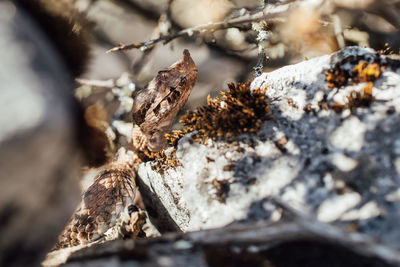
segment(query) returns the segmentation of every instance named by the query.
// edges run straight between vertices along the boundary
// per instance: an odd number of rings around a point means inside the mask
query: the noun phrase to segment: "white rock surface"
[[[400,63],[377,54],[373,50],[356,47],[349,47],[342,51],[282,68],[270,73],[265,73],[253,81],[252,89],[268,86],[267,95],[270,99],[271,111],[274,120],[265,122],[258,136],[241,135],[235,143],[228,143],[223,140],[201,144],[192,141],[189,134],[178,142],[177,156],[183,166],[160,175],[151,169],[151,163],[143,164],[139,170],[139,175],[154,194],[158,196],[171,217],[182,231],[188,231],[220,227],[238,220],[254,220],[259,219],[276,220],[280,218],[279,210],[269,202],[269,197],[276,197],[296,208],[319,219],[375,237],[395,248],[400,248],[400,200],[397,193],[400,185],[398,142],[400,130]],[[359,60],[386,62],[387,66],[381,77],[374,82],[373,93],[375,100],[369,107],[360,107],[351,112],[347,109],[338,114],[331,109],[325,110],[321,108],[319,102],[324,99],[328,105],[334,102],[345,103],[347,95],[354,90],[361,90],[366,84],[347,85],[341,88],[329,89],[325,81],[324,71],[337,62],[351,58],[352,62],[343,63],[343,68],[351,71]],[[283,137],[287,139],[287,144],[280,148],[275,143]],[[310,104],[314,112],[307,113],[303,108]]]

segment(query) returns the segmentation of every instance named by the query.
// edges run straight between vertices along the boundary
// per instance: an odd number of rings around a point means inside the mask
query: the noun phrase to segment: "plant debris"
[[[335,112],[339,113],[343,111],[345,109],[350,109],[353,113],[357,107],[369,107],[374,100],[374,98],[372,95],[372,86],[366,85],[368,86],[364,87],[362,92],[355,91],[355,90],[351,91],[349,95],[347,97],[348,101],[347,104],[343,105],[336,102],[331,105],[331,107]]]
[[[228,196],[230,189],[230,184],[228,180],[226,179],[223,180],[213,179],[212,182],[211,182],[215,189],[216,190],[215,195],[216,199],[220,202],[222,203],[226,203],[226,199]]]
[[[148,160],[152,160],[151,166],[153,170],[157,171],[157,172],[162,174],[166,170],[170,169],[174,169],[179,166],[183,166],[182,165],[176,156],[176,150],[175,148],[171,148],[166,150],[155,153],[152,153],[148,159]]]

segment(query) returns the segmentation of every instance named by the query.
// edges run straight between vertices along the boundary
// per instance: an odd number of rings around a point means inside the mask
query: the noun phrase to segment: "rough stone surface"
[[[77,125],[75,113],[76,107],[72,105],[71,82],[53,48],[31,20],[10,1],[1,1],[0,6],[0,57],[2,61],[0,65],[0,212],[0,266],[39,266],[46,253],[54,244],[60,231],[72,212],[79,199],[78,179],[80,170],[81,153],[77,143]]]
[[[261,219],[275,222],[282,217],[281,211],[269,202],[270,198],[275,197],[297,209],[321,221],[330,223],[345,231],[357,232],[366,234],[394,249],[400,249],[400,228],[398,224],[400,216],[399,178],[400,166],[400,145],[398,140],[400,129],[400,73],[399,62],[370,50],[357,47],[349,47],[342,51],[313,59],[279,69],[270,73],[265,73],[253,81],[252,88],[268,86],[267,95],[270,99],[272,120],[265,122],[258,136],[242,135],[232,142],[221,140],[201,144],[192,141],[189,134],[180,140],[176,155],[183,166],[160,174],[153,170],[150,163],[142,164],[138,174],[151,193],[145,196],[159,196],[165,211],[183,232],[220,227],[236,221],[249,221]],[[339,88],[329,89],[323,72],[341,60],[343,68],[351,71],[361,60],[369,62],[377,59],[387,65],[383,73],[374,83],[372,93],[375,99],[370,106],[346,109],[339,113],[330,108],[333,103],[345,104],[351,91],[361,91],[367,84],[348,84]],[[306,113],[307,106],[311,111]]]
[[[372,244],[366,237],[356,233],[347,234],[331,226],[303,216],[299,214],[292,214],[297,218],[292,222],[275,223],[269,224],[265,222],[235,224],[226,227],[183,234],[168,234],[158,238],[129,240],[118,240],[85,248],[72,254],[65,266],[71,267],[80,266],[165,266],[278,266],[282,267],[301,266],[314,267],[325,266],[329,267],[350,266],[368,266],[381,267],[398,266],[400,259],[397,252],[378,244]]]

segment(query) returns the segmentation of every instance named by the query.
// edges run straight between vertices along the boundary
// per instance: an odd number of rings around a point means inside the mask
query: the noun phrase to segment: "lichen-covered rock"
[[[179,140],[176,155],[182,165],[173,170],[168,170],[161,174],[151,168],[152,163],[143,163],[139,169],[139,177],[149,191],[147,197],[158,198],[162,204],[161,212],[172,219],[181,230],[186,231],[220,227],[239,220],[252,220],[263,219],[273,221],[281,219],[281,211],[269,202],[272,196],[322,221],[334,224],[343,230],[367,234],[395,249],[400,249],[400,228],[397,223],[400,218],[400,145],[399,141],[400,123],[400,62],[372,50],[356,47],[349,47],[334,54],[320,57],[282,68],[270,73],[265,73],[252,82],[252,89],[267,87],[266,93],[268,97],[273,120],[266,120],[257,134],[243,134],[233,139],[217,138],[201,143],[193,140],[190,133]]]

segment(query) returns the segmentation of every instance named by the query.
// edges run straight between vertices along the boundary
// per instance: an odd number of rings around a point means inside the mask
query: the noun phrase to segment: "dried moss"
[[[372,86],[366,86],[368,87],[364,87],[362,92],[360,92],[352,91],[348,97],[347,95],[348,101],[348,105],[350,109],[353,109],[359,107],[364,107],[368,106],[372,103],[374,99],[372,95]]]
[[[378,54],[385,55],[391,55],[395,54],[394,50],[392,49],[388,43],[385,43],[384,48],[380,50],[377,51]]]
[[[159,172],[160,173],[164,173],[165,170],[172,169],[182,165],[176,156],[176,150],[174,147],[172,150],[162,151],[157,153],[153,153],[152,156],[152,160],[151,168],[155,171]]]
[[[179,166],[182,166],[177,157],[176,156],[176,149],[172,147],[171,147],[164,150],[157,152],[153,152],[147,149],[145,149],[141,151],[136,151],[137,155],[141,162],[146,162],[151,161],[151,167],[153,170],[158,172],[162,174],[166,170],[175,168]]]
[[[328,87],[331,88],[338,88],[347,84],[349,77],[350,77],[348,73],[345,69],[340,68],[335,65],[336,66],[332,68],[327,70],[325,73],[325,79],[328,83]]]
[[[225,137],[232,137],[244,133],[256,133],[260,128],[263,121],[268,119],[270,108],[268,100],[265,95],[266,89],[262,90],[258,89],[251,92],[250,87],[250,82],[242,84],[236,84],[232,83],[228,84],[228,92],[221,92],[221,96],[214,98],[208,97],[206,105],[200,106],[194,111],[190,111],[185,115],[181,117],[180,121],[184,126],[184,130],[173,131],[173,134],[167,134],[166,137],[169,141],[171,145],[176,145],[178,140],[186,134],[190,132],[197,131],[193,137],[194,140],[204,142],[210,138],[215,139]]]
[[[359,107],[369,107],[374,100],[374,98],[372,95],[372,83],[370,83],[365,87],[364,87],[362,92],[352,91],[347,97],[348,101],[347,104],[343,105],[335,102],[331,106],[331,107],[335,112],[339,113],[343,111],[345,109],[350,109],[352,113],[353,112]]]

